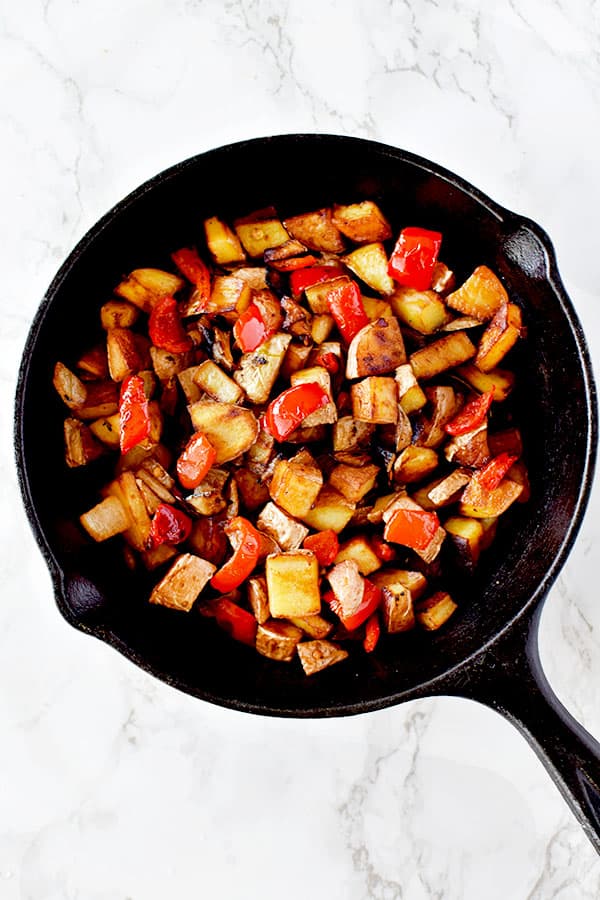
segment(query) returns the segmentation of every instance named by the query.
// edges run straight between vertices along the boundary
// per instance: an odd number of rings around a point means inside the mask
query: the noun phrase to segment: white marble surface
[[[513,728],[484,707],[453,699],[424,700],[368,716],[336,721],[265,721],[205,705],[158,684],[103,645],[68,628],[53,605],[50,581],[23,515],[12,462],[12,403],[16,369],[30,321],[47,284],[74,242],[118,199],[149,176],[180,159],[228,141],[275,132],[328,131],[381,139],[432,158],[465,176],[502,203],[537,219],[554,237],[562,273],[588,334],[594,359],[600,360],[598,296],[600,85],[600,7],[597,0],[404,0],[334,0],[328,4],[311,0],[165,0],[93,3],[85,0],[6,0],[0,6],[0,168],[2,283],[0,298],[1,478],[0,729],[0,900],[110,900],[332,898],[387,900],[591,900],[600,896],[600,862],[536,758]],[[596,490],[580,539],[545,609],[541,638],[544,666],[556,691],[575,715],[599,737],[600,619],[597,583],[600,507]]]

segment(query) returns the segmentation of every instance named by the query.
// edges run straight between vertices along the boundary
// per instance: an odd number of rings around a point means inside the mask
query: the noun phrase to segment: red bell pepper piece
[[[120,445],[121,453],[125,453],[149,437],[150,433],[150,417],[148,400],[146,396],[143,379],[137,375],[133,375],[124,379],[121,388],[119,406],[120,428]]]
[[[463,408],[444,426],[446,432],[453,436],[459,436],[467,433],[478,427],[484,420],[490,408],[495,390],[495,386],[490,390],[480,395],[467,402]]]
[[[364,649],[368,653],[373,652],[380,638],[381,630],[378,615],[376,611],[366,622],[365,635],[363,642]]]
[[[404,509],[400,508],[394,513],[386,525],[384,532],[384,540],[396,543],[418,550],[424,550],[430,543],[440,525],[437,515],[432,512]]]
[[[216,450],[204,434],[199,432],[191,436],[185,448],[177,460],[176,469],[178,478],[182,486],[186,489],[193,489],[199,485],[206,476],[216,457]]]
[[[299,269],[291,273],[290,278],[290,287],[293,297],[299,297],[307,287],[327,281],[343,275],[344,271],[342,267],[338,265],[320,265]]]
[[[325,530],[306,537],[303,543],[304,548],[312,551],[316,557],[320,566],[327,566],[333,563],[339,551],[339,543],[337,535],[333,530]]]
[[[160,503],[152,519],[148,544],[149,549],[154,549],[159,546],[166,543],[174,545],[182,542],[188,538],[192,528],[192,522],[189,516],[168,503]]]
[[[340,367],[340,360],[336,354],[332,352],[327,351],[325,352],[316,354],[314,360],[314,365],[321,365],[331,374],[337,374]]]
[[[232,638],[254,647],[258,623],[252,614],[227,598],[223,597],[214,603],[213,608],[216,620],[220,627],[227,631]]]
[[[211,585],[220,592],[227,593],[240,585],[251,573],[258,561],[262,545],[261,535],[247,519],[237,516],[232,519],[227,528],[227,532],[232,543],[236,548],[233,555],[211,579]]]
[[[512,455],[507,452],[502,452],[492,459],[481,469],[474,476],[479,484],[486,490],[491,491],[495,490],[516,460],[518,459],[518,455]]]
[[[330,607],[338,616],[343,625],[348,631],[352,631],[356,629],[366,621],[378,608],[382,599],[382,591],[371,582],[365,579],[363,597],[358,607],[349,615],[344,615],[342,605],[338,599],[334,597],[330,603]]]
[[[396,550],[383,540],[377,534],[371,538],[371,546],[377,556],[381,561],[386,562],[394,560],[397,555]]]
[[[199,256],[195,249],[183,248],[171,254],[171,257],[177,267],[184,277],[188,279],[196,287],[196,293],[195,300],[198,301],[197,307],[199,310],[202,306],[201,298],[206,306],[211,293],[210,272],[207,266]]]
[[[329,309],[344,340],[349,344],[356,333],[369,323],[364,307],[359,289],[356,283],[352,281],[348,281],[332,288],[327,297]]]
[[[263,319],[262,314],[259,308],[255,303],[251,303],[245,311],[240,314],[234,325],[233,330],[234,337],[243,352],[250,352],[254,350],[267,340],[274,332],[272,329],[268,329]]]
[[[165,297],[156,304],[152,309],[149,320],[149,334],[153,345],[172,353],[182,353],[192,349],[194,343],[184,330],[181,321],[176,300],[172,297]]]
[[[270,267],[274,268],[280,272],[290,272],[314,266],[318,261],[317,257],[310,254],[301,257],[297,257],[269,262]]]
[[[277,441],[284,441],[301,424],[303,420],[313,412],[330,402],[329,396],[320,385],[314,382],[308,382],[290,388],[284,391],[269,405],[264,416],[261,420],[262,427],[272,435]]]
[[[442,238],[442,233],[417,227],[408,227],[402,230],[390,258],[388,266],[388,274],[400,284],[420,290],[428,290],[431,286],[434,266],[437,260]]]

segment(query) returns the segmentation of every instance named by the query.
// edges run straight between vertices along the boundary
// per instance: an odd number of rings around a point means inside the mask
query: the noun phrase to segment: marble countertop
[[[0,900],[139,900],[347,898],[351,900],[594,900],[600,896],[600,861],[536,757],[512,726],[484,707],[456,699],[423,700],[361,717],[329,721],[265,720],[213,707],[173,691],[138,670],[111,649],[67,627],[54,606],[50,580],[21,508],[12,455],[13,392],[21,349],[40,298],[63,258],[100,215],[139,183],[178,160],[226,142],[263,134],[302,131],[338,132],[378,139],[427,156],[462,175],[504,205],[536,219],[553,236],[562,275],[585,328],[594,360],[600,360],[600,325],[597,293],[600,107],[600,7],[595,0],[403,0],[333,0],[329,4],[305,0],[165,0],[97,3],[75,0],[28,0],[2,6],[0,26],[3,89],[0,96],[2,290],[0,296],[1,479],[0,728]],[[541,654],[548,679],[569,710],[599,738],[600,622],[595,565],[599,546],[600,506],[596,489],[574,551],[548,599],[541,626]]]

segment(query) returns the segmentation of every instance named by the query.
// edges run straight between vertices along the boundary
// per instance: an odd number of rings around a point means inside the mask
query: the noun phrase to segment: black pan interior
[[[59,608],[72,624],[97,634],[159,677],[191,693],[238,709],[293,715],[329,715],[366,711],[416,694],[428,683],[474,654],[515,617],[544,586],[549,568],[564,548],[581,505],[594,443],[594,399],[578,324],[560,284],[548,239],[534,224],[507,212],[449,173],[401,151],[370,142],[329,136],[305,135],[261,139],[227,147],[194,158],[157,177],[108,214],[73,253],[49,290],[47,303],[33,327],[24,359],[17,401],[17,455],[28,512],[56,579]],[[215,213],[230,218],[273,203],[283,216],[335,202],[349,202],[363,198],[376,198],[396,228],[415,223],[444,232],[442,257],[463,277],[483,262],[498,272],[523,310],[530,339],[518,355],[519,385],[515,403],[523,428],[532,483],[532,500],[513,511],[510,528],[502,530],[492,550],[484,555],[477,577],[460,585],[461,608],[448,626],[436,634],[413,633],[385,641],[371,658],[357,653],[352,660],[307,680],[298,666],[273,663],[225,637],[207,619],[148,606],[146,583],[130,576],[112,544],[90,547],[74,524],[80,512],[97,501],[97,488],[104,476],[101,469],[65,471],[61,432],[64,410],[50,383],[55,359],[69,360],[85,335],[97,332],[97,311],[123,273],[142,265],[168,266],[169,251],[200,239],[202,218]]]

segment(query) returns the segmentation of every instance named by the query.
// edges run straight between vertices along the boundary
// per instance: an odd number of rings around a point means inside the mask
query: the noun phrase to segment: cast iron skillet
[[[308,717],[358,714],[422,696],[453,695],[479,700],[502,713],[525,735],[600,852],[600,746],[568,713],[551,691],[539,663],[537,629],[542,602],[564,563],[580,525],[592,479],[596,447],[596,397],[590,361],[581,327],[560,279],[551,242],[539,225],[505,210],[457,176],[422,158],[375,142],[329,135],[291,135],[257,139],[216,149],[178,164],[140,187],[100,220],[77,246],[54,279],[34,321],[23,356],[16,397],[16,455],[24,503],[37,540],[52,574],[58,608],[71,625],[103,640],[161,680],[202,699],[239,710],[270,715]],[[403,635],[382,643],[372,658],[361,655],[309,679],[297,665],[278,665],[229,640],[203,618],[149,606],[146,584],[130,575],[112,544],[91,546],[74,524],[80,512],[97,502],[97,489],[110,471],[66,470],[62,456],[62,406],[51,386],[54,360],[71,359],[75,348],[97,329],[97,311],[123,273],[142,265],[169,265],[168,252],[198,239],[203,218],[215,212],[228,218],[274,203],[282,215],[361,198],[376,198],[397,228],[412,222],[444,232],[443,256],[463,278],[478,264],[487,263],[504,279],[514,300],[522,306],[530,338],[518,359],[520,389],[516,397],[532,481],[532,500],[513,511],[510,528],[503,528],[472,583],[462,585],[461,609],[440,633]]]

